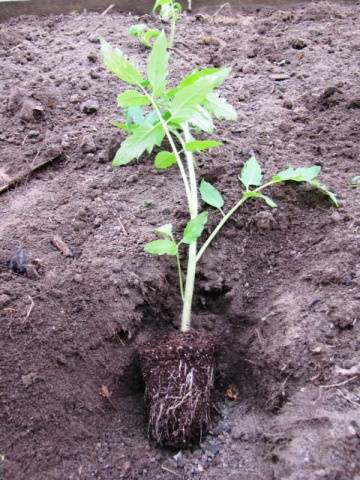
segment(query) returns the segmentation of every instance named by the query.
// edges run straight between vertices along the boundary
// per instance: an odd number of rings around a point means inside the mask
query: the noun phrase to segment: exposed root
[[[201,346],[195,334],[177,334],[161,344],[154,347],[144,349],[141,355],[143,372],[146,385],[145,397],[149,410],[149,423],[148,428],[149,436],[159,444],[177,447],[183,447],[200,440],[210,426],[212,409],[211,398],[214,381],[214,364],[215,342],[207,337],[205,343],[203,336]]]

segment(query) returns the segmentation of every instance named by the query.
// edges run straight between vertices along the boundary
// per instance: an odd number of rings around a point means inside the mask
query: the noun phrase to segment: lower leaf
[[[145,244],[144,248],[145,252],[146,252],[153,255],[165,255],[176,256],[177,254],[177,246],[175,242],[169,239],[158,239]]]

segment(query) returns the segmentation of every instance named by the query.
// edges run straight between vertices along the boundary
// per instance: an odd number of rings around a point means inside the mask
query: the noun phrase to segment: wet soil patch
[[[116,143],[122,139],[109,122],[119,119],[115,98],[125,87],[105,72],[98,53],[100,36],[123,49],[141,67],[148,52],[126,34],[133,23],[153,23],[151,16],[81,14],[13,19],[0,25],[0,187],[24,172],[26,179],[0,196],[0,474],[5,480],[98,479],[232,479],[326,480],[330,478],[355,479],[359,471],[360,338],[359,257],[359,189],[351,188],[352,178],[359,175],[360,95],[358,74],[360,6],[355,3],[307,2],[304,6],[231,11],[226,6],[215,18],[206,11],[185,16],[179,30],[177,53],[171,66],[172,82],[198,66],[232,66],[232,75],[221,92],[235,106],[240,118],[235,124],[220,123],[215,137],[223,142],[221,151],[207,153],[199,159],[199,172],[223,193],[228,208],[239,198],[238,174],[243,163],[254,152],[267,176],[290,165],[321,165],[321,180],[337,193],[340,205],[336,211],[322,196],[295,185],[271,191],[278,208],[272,211],[255,201],[238,212],[200,263],[193,319],[195,330],[219,337],[220,347],[215,380],[215,405],[218,415],[199,445],[180,452],[156,447],[147,439],[147,416],[137,352],[152,339],[178,329],[181,303],[175,266],[166,259],[153,259],[144,253],[143,246],[158,225],[173,222],[175,232],[181,232],[186,222],[185,205],[177,171],[154,172],[152,155],[115,171],[110,163]],[[9,267],[21,250],[26,274]],[[218,221],[217,213],[210,212],[207,232]],[[25,172],[47,160],[47,166],[27,176]],[[28,114],[34,104],[41,115]]]

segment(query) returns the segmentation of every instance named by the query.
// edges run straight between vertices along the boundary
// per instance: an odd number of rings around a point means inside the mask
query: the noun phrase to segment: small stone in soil
[[[78,87],[82,90],[88,90],[90,86],[89,82],[86,80],[81,81],[78,85]]]
[[[69,100],[71,104],[72,103],[76,103],[79,102],[80,98],[81,97],[77,94],[72,94],[74,95],[71,95]]]
[[[47,159],[54,159],[61,156],[63,152],[63,148],[61,144],[61,140],[54,139],[54,141],[46,144],[44,151],[44,157]]]
[[[293,49],[297,49],[299,50],[303,49],[307,46],[307,42],[305,40],[298,38],[291,40],[291,46]]]
[[[126,183],[130,184],[135,183],[139,182],[138,181],[138,175],[136,174],[131,174],[133,175],[129,175],[126,181]]]
[[[113,160],[115,156],[117,151],[120,147],[121,142],[118,135],[113,134],[110,138],[108,144],[108,160],[111,161]]]
[[[293,109],[293,104],[291,100],[287,100],[285,99],[283,103],[283,107],[290,110]]]
[[[36,130],[30,130],[28,134],[28,138],[31,139],[38,138],[40,134],[40,132]]]
[[[20,247],[19,246],[16,250],[15,256],[10,260],[10,269],[15,273],[22,274],[26,274],[27,271],[26,266],[26,256],[24,250]]]
[[[96,53],[92,52],[93,53],[89,53],[87,57],[90,62],[92,63],[96,63],[98,58]]]
[[[81,112],[88,114],[92,114],[97,112],[99,109],[99,104],[97,100],[95,99],[89,99],[81,104],[80,108]]]
[[[271,212],[267,211],[261,211],[256,214],[253,219],[255,224],[258,229],[263,230],[271,230],[274,226],[276,222]]]
[[[20,113],[20,118],[25,121],[28,122],[33,122],[33,121],[37,122],[41,121],[44,117],[44,109],[42,105],[38,103],[31,99],[26,99],[24,100]]]
[[[90,135],[85,135],[82,140],[80,147],[82,151],[84,154],[95,153],[96,151],[96,146],[93,137]]]
[[[107,163],[108,161],[108,156],[105,151],[103,151],[99,153],[98,158],[98,163],[103,164]]]
[[[351,100],[348,104],[348,108],[351,109],[360,109],[360,98],[358,98]]]
[[[99,34],[95,32],[96,33],[91,33],[88,37],[89,42],[92,43],[100,43],[100,36]]]
[[[286,80],[290,78],[290,75],[286,73],[279,72],[279,73],[272,74],[268,77],[272,80],[277,81],[282,81]]]
[[[207,454],[213,457],[217,455],[220,451],[220,448],[217,442],[215,441],[209,441],[206,446],[205,449],[206,454]]]
[[[98,73],[96,70],[91,70],[90,73],[90,77],[93,79],[99,79],[100,77],[99,71]]]
[[[5,294],[1,294],[0,297],[0,308],[2,308],[6,306],[10,301],[10,299],[11,299],[9,295]]]

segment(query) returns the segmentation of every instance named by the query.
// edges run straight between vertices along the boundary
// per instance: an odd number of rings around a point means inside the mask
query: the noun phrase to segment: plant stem
[[[176,18],[172,18],[171,21],[171,27],[169,41],[169,48],[173,48],[175,40],[176,27],[176,23],[177,19]]]
[[[184,303],[184,293],[183,276],[181,266],[179,253],[177,249],[176,258],[179,281],[180,291],[182,300]]]
[[[191,315],[196,269],[197,242],[195,241],[189,246],[188,259],[185,288],[183,306],[181,325],[181,331],[184,332],[189,331],[191,326]],[[197,184],[194,162],[193,154],[185,150],[186,159],[187,159],[188,174],[190,182],[191,200],[190,215],[191,219],[195,218],[198,213],[198,207]],[[182,125],[185,143],[189,142],[191,138],[189,127],[187,123]]]
[[[196,259],[197,263],[201,258],[210,244],[214,239],[224,225],[230,218],[238,209],[242,205],[252,197],[243,196],[223,217],[207,239],[202,246],[197,254]],[[259,192],[268,187],[272,185],[277,182],[271,181],[253,190],[253,192]]]
[[[170,130],[169,130],[167,122],[164,120],[157,104],[153,97],[140,85],[138,85],[150,101],[161,123],[167,137],[176,159],[183,181],[185,189],[188,205],[189,211],[191,208],[191,194],[189,182],[186,173],[184,166],[179,153],[173,140]]]
[[[193,157],[191,153],[185,151],[185,143],[179,134],[179,139],[186,156],[188,163],[188,167],[190,182],[188,178],[182,161],[173,139],[167,123],[163,118],[158,106],[156,102],[150,94],[142,87],[140,87],[144,93],[149,99],[163,127],[174,154],[183,180],[191,219],[197,215],[197,188]],[[184,291],[183,278],[179,254],[178,251],[176,256],[180,290],[183,303],[183,311],[181,327],[182,332],[190,330],[192,299],[193,295],[194,283],[196,268],[196,257],[197,249],[195,245],[190,245],[189,250],[188,270],[186,276],[185,293]],[[186,124],[186,135],[184,129],[184,136],[188,135],[190,139],[190,132]],[[191,177],[190,171],[194,173]],[[189,270],[191,274],[189,276]]]

